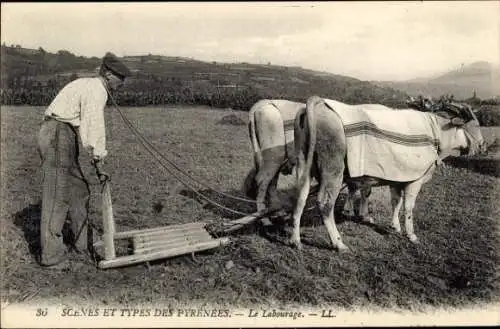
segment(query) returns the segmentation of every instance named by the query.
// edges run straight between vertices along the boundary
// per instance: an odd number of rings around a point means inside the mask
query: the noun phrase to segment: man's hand
[[[91,164],[95,167],[96,173],[97,176],[101,184],[102,183],[103,183],[110,180],[110,175],[102,169],[102,165],[103,165],[102,161],[97,159],[93,159],[91,162]]]

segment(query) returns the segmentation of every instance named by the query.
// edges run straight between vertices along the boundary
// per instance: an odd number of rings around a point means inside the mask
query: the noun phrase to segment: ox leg
[[[411,242],[418,243],[418,237],[414,234],[413,219],[413,211],[415,204],[417,196],[422,186],[423,182],[422,180],[418,180],[413,182],[407,186],[404,190],[404,203],[405,221],[405,225],[406,233]]]
[[[274,210],[275,208],[274,206],[279,204],[281,202],[278,198],[277,189],[277,185],[279,177],[279,172],[275,174],[275,175],[271,180],[268,187],[267,202],[267,208],[270,210]],[[267,217],[263,217],[262,219],[261,217],[261,222],[264,226],[268,226],[272,225],[272,222]]]
[[[339,251],[348,251],[349,249],[343,242],[335,223],[334,212],[334,205],[342,186],[342,176],[337,177],[324,177],[320,180],[325,183],[321,185],[318,197],[318,204],[325,227],[326,227],[332,243]]]
[[[349,216],[355,216],[354,203],[354,197],[357,190],[357,188],[356,187],[352,185],[348,185],[348,195],[344,209],[344,215]]]
[[[304,184],[300,188],[299,195],[297,200],[293,215],[293,227],[292,236],[289,241],[292,246],[294,246],[300,250],[302,247],[300,239],[300,221],[310,190],[310,182],[311,180],[309,175],[307,175],[304,180]]]
[[[403,203],[402,190],[400,187],[391,186],[390,188],[391,196],[391,201],[393,212],[392,222],[392,226],[395,231],[399,233],[401,232],[401,228],[399,218],[399,214]]]
[[[274,183],[276,187],[279,176],[279,171],[284,158],[284,147],[276,147],[276,148],[264,150],[262,153],[262,158],[263,160],[256,176],[257,190],[257,211],[263,211],[270,206],[270,193],[272,194],[273,185],[273,180],[277,180]]]
[[[257,211],[259,212],[264,211],[267,207],[267,193],[269,185],[269,183],[272,178],[268,177],[271,174],[268,172],[259,172],[257,179],[257,196],[256,200],[257,206]]]
[[[300,221],[310,190],[311,180],[310,173],[305,173],[305,160],[304,155],[301,151],[298,156],[298,162],[296,168],[296,180],[299,184],[300,181],[303,184],[297,186],[298,194],[295,207],[293,213],[293,226],[292,235],[290,239],[289,238],[289,243],[294,246],[300,250],[302,247],[300,239]]]
[[[371,193],[371,186],[369,185],[363,185],[360,190],[360,206],[359,213],[362,220],[373,224],[374,220],[372,216],[370,216],[369,211],[369,197]]]
[[[270,182],[268,189],[268,207],[272,207],[274,205],[279,204],[280,201],[278,196],[277,187],[278,182],[279,178],[279,172],[277,172]]]

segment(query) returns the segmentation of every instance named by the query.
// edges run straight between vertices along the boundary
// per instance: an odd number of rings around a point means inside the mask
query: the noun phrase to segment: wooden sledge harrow
[[[102,190],[103,234],[103,240],[95,243],[93,247],[98,247],[102,246],[104,248],[103,259],[99,261],[98,267],[102,269],[119,267],[192,253],[194,252],[212,249],[229,243],[229,238],[225,237],[219,238],[213,238],[205,228],[206,223],[200,222],[176,225],[172,225],[149,229],[116,232],[112,206],[109,182],[104,182]],[[117,256],[115,245],[116,239],[129,240],[132,246],[132,254]]]

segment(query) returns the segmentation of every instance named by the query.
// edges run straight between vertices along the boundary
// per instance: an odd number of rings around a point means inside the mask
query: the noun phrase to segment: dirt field
[[[1,107],[1,247],[2,300],[10,303],[49,300],[128,305],[154,302],[174,305],[198,303],[243,307],[270,305],[334,306],[346,308],[373,307],[416,309],[429,306],[461,307],[473,304],[499,302],[500,290],[498,271],[499,260],[498,233],[500,185],[497,159],[483,159],[450,161],[454,165],[440,168],[418,197],[415,212],[415,229],[421,244],[413,245],[406,238],[390,232],[390,202],[388,189],[375,188],[372,200],[377,225],[365,225],[348,218],[340,218],[338,227],[351,253],[339,254],[330,247],[326,230],[314,209],[305,214],[302,231],[304,249],[301,253],[283,244],[286,231],[262,235],[256,226],[234,233],[228,246],[209,251],[141,265],[102,271],[87,263],[69,272],[43,270],[35,261],[38,243],[41,192],[38,168],[39,160],[36,148],[36,137],[43,108],[27,107]],[[248,114],[206,108],[169,107],[165,108],[123,108],[127,116],[150,141],[170,159],[196,177],[227,193],[242,196],[241,187],[245,175],[253,163],[246,125]],[[118,230],[145,228],[200,221],[220,221],[238,217],[204,204],[180,183],[162,169],[141,147],[114,110],[109,109],[107,115],[107,134],[110,156],[107,167],[112,176],[112,192],[114,212]],[[102,227],[98,187],[88,156],[82,155],[81,160],[92,187],[92,219],[97,228]],[[217,197],[219,202],[244,212],[254,212],[254,206]],[[500,137],[498,128],[488,128],[484,135],[491,144]],[[223,120],[229,113],[242,120]],[[214,193],[201,188],[204,194],[215,198]]]

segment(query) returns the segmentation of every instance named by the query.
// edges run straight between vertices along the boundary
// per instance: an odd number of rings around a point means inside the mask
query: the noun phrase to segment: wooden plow
[[[103,236],[101,241],[97,241],[93,247],[103,247],[103,259],[98,262],[98,267],[102,269],[121,267],[139,263],[153,261],[216,248],[230,243],[229,237],[214,238],[207,230],[207,223],[201,222],[166,226],[149,229],[116,232],[112,206],[109,182],[104,182],[102,189]],[[221,227],[218,231],[222,233],[232,232],[265,216],[265,214],[257,213],[231,221],[222,223]],[[116,240],[129,240],[126,255],[117,255]]]

